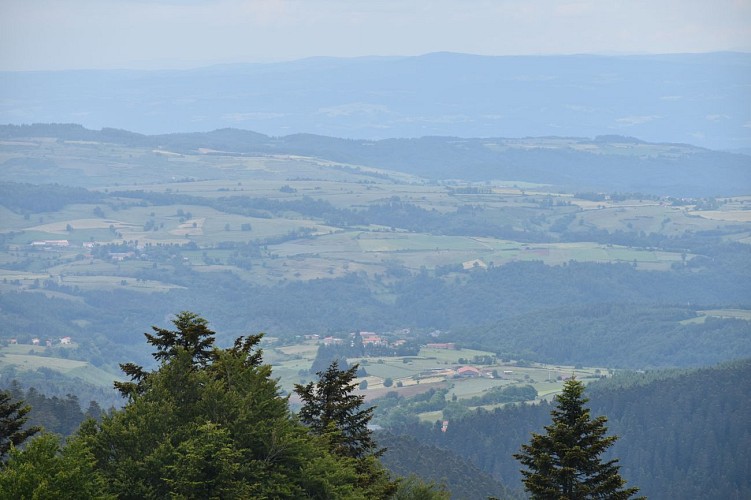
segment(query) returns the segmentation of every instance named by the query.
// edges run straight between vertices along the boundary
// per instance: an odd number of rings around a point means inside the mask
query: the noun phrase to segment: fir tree
[[[169,330],[152,326],[155,335],[145,333],[148,342],[157,348],[157,352],[153,353],[153,357],[158,361],[165,361],[175,356],[179,348],[189,352],[196,364],[205,365],[211,359],[215,333],[208,328],[208,322],[197,314],[187,311],[183,311],[177,315],[173,322],[177,330]]]
[[[38,432],[40,428],[35,426],[22,429],[26,423],[28,418],[27,414],[32,409],[22,401],[13,402],[9,393],[4,391],[0,393],[0,461],[3,461],[11,448],[19,445]]]
[[[195,365],[206,366],[214,354],[213,349],[216,333],[208,328],[208,322],[197,314],[192,312],[184,311],[177,315],[172,322],[177,330],[170,330],[153,326],[154,334],[144,333],[148,343],[157,348],[152,355],[157,361],[164,363],[175,357],[179,351],[186,351],[191,357]],[[114,385],[123,395],[131,399],[137,394],[141,394],[145,389],[144,383],[149,374],[140,366],[133,363],[124,363],[119,365],[124,373],[130,377],[131,381],[124,382],[116,381]]]
[[[155,329],[157,335],[147,336],[149,343],[157,346],[156,358],[161,361],[158,369],[149,372],[134,370],[141,377],[132,383],[137,387],[124,408],[103,416],[100,423],[88,420],[75,438],[83,442],[94,458],[96,469],[106,480],[107,493],[122,498],[306,498],[347,499],[388,498],[382,492],[393,483],[368,481],[372,477],[386,476],[386,470],[376,460],[371,469],[361,467],[361,461],[332,453],[326,438],[312,435],[291,412],[269,365],[262,363],[261,334],[238,338],[232,347],[223,349],[213,347],[213,331],[207,337],[206,321],[191,312],[178,315],[177,332]],[[185,331],[202,334],[183,339]]]
[[[367,426],[373,415],[374,407],[362,408],[365,396],[352,394],[357,386],[355,381],[358,368],[356,364],[345,370],[340,370],[338,362],[334,361],[326,371],[318,372],[319,380],[316,384],[312,382],[304,386],[297,384],[294,389],[304,403],[298,416],[314,435],[322,436],[328,443],[330,449],[335,455],[354,460],[358,477],[358,486],[368,490],[372,498],[389,498],[399,489],[398,482],[391,481],[378,459],[386,450],[378,448]]]
[[[592,419],[589,410],[583,406],[589,399],[583,397],[584,385],[573,379],[565,383],[562,393],[556,397],[556,406],[551,412],[553,423],[545,428],[546,434],[533,434],[530,443],[522,445],[522,452],[514,455],[527,469],[521,471],[525,488],[533,499],[614,499],[629,499],[639,490],[635,487],[623,488],[626,482],[619,474],[618,460],[601,461],[601,456],[618,438],[614,436],[607,436],[606,417],[600,416]]]
[[[299,413],[300,420],[317,434],[328,436],[339,453],[354,458],[359,458],[369,455],[379,455],[383,452],[378,450],[367,426],[373,415],[374,407],[363,409],[364,396],[352,393],[357,386],[355,382],[358,364],[344,370],[339,369],[338,361],[333,361],[326,371],[318,372],[319,380],[315,385],[312,381],[304,386],[297,384],[294,389],[304,403]]]

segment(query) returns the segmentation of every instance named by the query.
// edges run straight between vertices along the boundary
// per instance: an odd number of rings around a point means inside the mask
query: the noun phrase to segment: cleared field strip
[[[751,322],[751,310],[743,309],[717,309],[713,310],[708,310],[698,311],[698,312],[707,316],[717,317],[724,318],[733,318],[746,320]]]
[[[395,259],[410,267],[419,266],[434,267],[438,265],[457,264],[480,258],[487,263],[493,262],[497,265],[516,260],[539,260],[549,264],[559,264],[570,261],[649,263],[669,265],[682,259],[679,253],[637,249],[585,242],[579,243],[526,244],[505,240],[459,236],[451,236],[385,232],[340,232],[332,234],[326,234],[310,239],[292,241],[273,246],[274,253],[289,258],[296,256],[311,256],[335,259],[346,258],[354,261],[375,262],[368,254],[374,254]]]
[[[701,211],[689,212],[692,214],[706,219],[748,223],[746,222],[751,222],[751,210],[740,210],[738,211]]]
[[[33,370],[37,368],[43,367],[66,373],[74,369],[87,367],[88,363],[84,361],[80,361],[67,359],[37,356],[35,355],[13,354],[8,353],[0,358],[0,366],[5,365],[10,365],[22,369]]]
[[[13,367],[18,370],[25,371],[31,371],[40,368],[44,368],[56,371],[67,377],[72,377],[79,378],[89,383],[104,387],[111,387],[114,380],[119,378],[88,363],[88,362],[59,358],[35,355],[23,354],[17,354],[7,353],[4,349],[0,351],[0,369],[7,367]],[[29,348],[32,346],[16,346],[15,347]],[[39,350],[37,347],[35,352]]]

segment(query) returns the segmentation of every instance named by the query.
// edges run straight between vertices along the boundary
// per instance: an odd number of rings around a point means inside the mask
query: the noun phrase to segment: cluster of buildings
[[[69,335],[58,339],[58,345],[72,345],[72,339]],[[34,346],[42,346],[42,340],[37,337],[31,339],[30,344]],[[43,342],[46,347],[51,347],[55,344],[52,339],[48,339]],[[14,345],[18,344],[18,340],[16,338],[12,338],[8,340],[9,345]]]
[[[33,241],[31,244],[32,247],[51,248],[56,248],[69,247],[70,243],[66,238],[61,240],[41,240]]]
[[[422,377],[435,377],[458,378],[502,378],[502,375],[494,369],[483,369],[470,365],[462,365],[456,368],[437,368],[421,374]],[[508,376],[514,373],[510,370],[503,370],[503,376]]]
[[[313,340],[326,346],[337,345],[343,345],[347,342],[352,343],[355,338],[359,335],[361,342],[363,346],[374,346],[397,347],[404,345],[407,341],[404,339],[390,340],[374,332],[353,332],[348,335],[348,338],[343,338],[331,336],[326,336],[322,337],[317,334],[310,334],[304,335],[304,340]]]
[[[69,240],[65,239],[59,240],[38,240],[30,242],[30,246],[35,248],[51,250],[63,248],[68,248],[72,246]],[[108,257],[113,261],[118,261],[116,262],[137,258],[136,252],[132,251],[126,251],[124,252],[108,252]],[[90,250],[102,243],[92,242],[83,242],[81,246],[85,249]],[[87,255],[87,257],[91,257],[91,255]]]

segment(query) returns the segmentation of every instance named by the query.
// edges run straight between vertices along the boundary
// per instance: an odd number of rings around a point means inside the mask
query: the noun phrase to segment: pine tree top
[[[600,456],[617,440],[618,436],[607,436],[606,417],[602,416],[591,418],[590,410],[583,405],[589,400],[584,397],[584,384],[572,378],[565,383],[562,392],[554,398],[556,405],[551,412],[552,423],[545,427],[546,434],[533,434],[530,443],[522,445],[521,453],[513,455],[526,469],[521,470],[524,486],[533,499],[593,499],[597,498],[618,499],[630,499],[639,489],[634,487],[624,488],[626,482],[619,474],[618,460],[602,461]]]

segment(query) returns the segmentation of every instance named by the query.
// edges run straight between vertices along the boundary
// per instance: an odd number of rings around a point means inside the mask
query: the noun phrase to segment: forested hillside
[[[521,499],[525,496],[519,492],[518,484],[505,487],[495,479],[472,463],[445,449],[425,445],[410,436],[378,433],[378,441],[388,449],[381,459],[385,466],[394,473],[403,476],[414,474],[426,480],[430,480],[440,484],[444,484],[454,499],[478,499],[495,498],[507,500]]]
[[[690,498],[745,499],[751,494],[751,486],[747,473],[751,464],[751,430],[748,423],[751,416],[751,361],[745,360],[715,367],[683,372],[661,372],[623,375],[590,385],[587,390],[592,415],[606,415],[610,432],[620,437],[608,455],[619,458],[623,476],[649,498],[659,499]],[[529,438],[531,432],[540,432],[550,421],[549,404],[490,410],[483,410],[450,423],[445,433],[437,426],[421,425],[409,427],[403,431],[423,443],[447,449],[468,459],[509,486],[520,482],[519,465],[512,457]]]
[[[751,361],[745,360],[725,364],[714,368],[645,372],[627,372],[590,384],[587,390],[593,415],[607,415],[610,433],[621,436],[608,456],[619,458],[623,476],[650,498],[716,498],[743,499],[751,491],[746,474],[751,458],[751,436],[747,423],[751,410],[747,396],[751,377]],[[376,434],[377,443],[389,449],[382,462],[394,473],[405,476],[411,474],[446,485],[457,498],[485,498],[486,494],[510,499],[519,493],[519,465],[512,456],[529,438],[529,432],[539,432],[549,421],[550,404],[542,404],[479,410],[454,414],[443,430],[441,424],[418,424],[411,418],[393,419],[388,433]],[[84,416],[76,397],[46,398],[36,390],[22,391],[13,387],[11,394],[15,400],[24,399],[33,406],[29,422],[65,435],[74,431]],[[105,429],[136,409],[126,409],[125,413],[117,412],[104,420]],[[101,408],[93,401],[86,412],[88,416],[103,419]],[[165,393],[155,402],[160,408],[172,397]],[[141,385],[125,386],[131,395]]]

